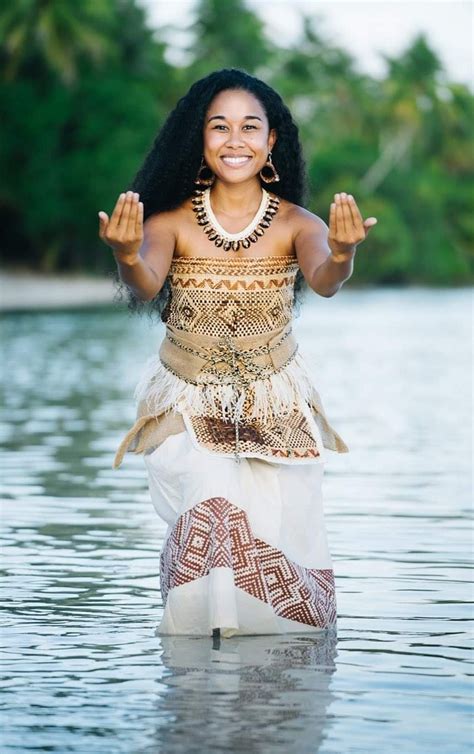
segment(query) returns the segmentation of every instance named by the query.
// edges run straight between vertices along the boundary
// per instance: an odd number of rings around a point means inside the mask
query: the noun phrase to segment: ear
[[[272,150],[277,139],[277,132],[274,128],[270,130],[268,140],[269,151],[273,151]]]

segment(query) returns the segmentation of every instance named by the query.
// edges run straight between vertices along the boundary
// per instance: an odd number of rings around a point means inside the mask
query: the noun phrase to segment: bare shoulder
[[[293,247],[297,257],[300,268],[306,280],[311,287],[316,269],[325,262],[331,252],[328,243],[328,225],[318,216],[306,209],[290,202],[284,202],[282,207],[286,216],[286,222],[292,237]]]
[[[281,218],[291,227],[293,237],[295,238],[301,233],[321,234],[326,235],[328,231],[328,227],[324,220],[317,215],[298,205],[281,198],[280,203]]]
[[[141,256],[154,271],[159,280],[164,280],[168,271],[178,242],[181,208],[156,212],[146,218],[143,228],[143,242],[140,251]]]

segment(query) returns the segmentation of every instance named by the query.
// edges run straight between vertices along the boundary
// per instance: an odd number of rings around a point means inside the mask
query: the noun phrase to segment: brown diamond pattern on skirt
[[[277,615],[298,622],[323,628],[333,624],[336,619],[336,605],[333,569],[312,569],[301,566],[288,559],[280,550],[253,536],[246,513],[223,497],[215,497],[201,502],[180,516],[166,540],[160,558],[161,591],[165,605],[170,589],[208,575],[212,568],[227,567],[233,570],[235,586],[270,605]]]

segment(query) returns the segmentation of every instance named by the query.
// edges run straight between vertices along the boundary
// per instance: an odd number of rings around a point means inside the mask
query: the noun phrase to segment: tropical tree
[[[0,12],[0,26],[1,54],[4,61],[4,80],[11,81],[18,77],[23,64],[37,56],[54,72],[65,85],[70,85],[78,79],[78,59],[84,55],[98,64],[102,62],[113,47],[113,41],[110,34],[113,9],[112,0],[82,0],[78,3],[73,0],[18,0],[5,5]]]
[[[246,7],[244,0],[225,0],[225,20],[223,16],[223,4],[221,0],[199,0],[196,7],[195,19],[188,28],[193,40],[186,50],[191,62],[187,69],[187,75],[190,80],[194,80],[216,69],[227,67],[241,67],[252,73],[267,63],[271,55],[271,47],[265,35],[263,23],[255,13]]]
[[[154,40],[154,33],[147,25],[144,11],[132,0],[120,0],[105,26],[109,35],[108,57],[98,69],[97,61],[84,53],[75,60],[77,77],[67,82],[51,65],[43,50],[33,47],[19,60],[17,74],[9,81],[0,81],[0,110],[2,114],[2,137],[0,141],[0,170],[4,178],[0,192],[0,214],[6,237],[1,250],[3,258],[17,265],[29,264],[43,270],[83,268],[102,271],[110,266],[110,260],[96,237],[97,208],[110,206],[119,192],[128,186],[165,115],[168,105],[160,97],[171,99],[173,87],[173,70],[164,59],[164,45]]]

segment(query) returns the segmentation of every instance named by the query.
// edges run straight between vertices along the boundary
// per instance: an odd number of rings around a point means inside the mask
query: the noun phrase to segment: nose
[[[230,130],[227,141],[226,142],[226,146],[233,148],[237,148],[244,144],[241,133],[238,127]]]

